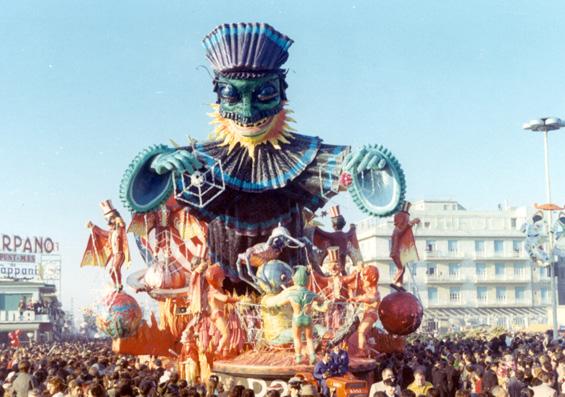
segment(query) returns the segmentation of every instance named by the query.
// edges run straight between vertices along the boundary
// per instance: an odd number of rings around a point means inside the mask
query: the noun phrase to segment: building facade
[[[459,203],[451,200],[439,201],[425,200],[414,203],[410,211],[413,218],[420,218],[421,224],[413,228],[420,260],[410,266],[405,275],[405,288],[419,297],[425,309],[424,330],[454,331],[468,327],[484,325],[521,329],[533,324],[546,324],[551,301],[549,273],[546,268],[534,267],[524,249],[524,235],[521,228],[530,214],[526,208],[513,208],[502,205],[495,211],[468,211]],[[390,238],[394,226],[391,218],[384,219],[368,218],[358,224],[358,237],[365,262],[378,266],[380,273],[380,289],[383,296],[390,291],[389,285],[397,269],[389,258]]]
[[[0,281],[0,341],[5,343],[9,341],[8,333],[17,330],[21,330],[21,338],[25,340],[44,341],[50,341],[59,338],[63,330],[65,319],[60,303],[57,298],[55,285],[28,281]]]

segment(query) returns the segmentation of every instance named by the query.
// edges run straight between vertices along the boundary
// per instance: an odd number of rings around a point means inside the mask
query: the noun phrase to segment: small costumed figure
[[[287,288],[278,294],[270,297],[266,297],[263,301],[264,306],[268,308],[286,305],[290,305],[293,311],[292,323],[293,341],[295,352],[295,363],[300,364],[302,360],[302,356],[304,348],[303,343],[303,337],[305,340],[305,345],[310,364],[314,363],[316,358],[314,349],[313,338],[313,331],[312,310],[323,312],[327,310],[329,301],[327,301],[307,288],[309,278],[309,274],[307,268],[303,266],[297,266],[293,278],[294,285]]]
[[[317,227],[314,228],[313,235],[313,242],[315,246],[322,250],[328,250],[326,254],[329,254],[329,247],[339,247],[339,270],[341,274],[346,274],[345,268],[347,257],[349,257],[354,266],[361,263],[362,259],[356,233],[356,226],[352,224],[347,232],[342,231],[346,224],[345,218],[341,214],[339,206],[337,205],[329,208],[329,213],[334,231],[330,232],[325,231]]]
[[[358,346],[360,351],[365,353],[368,357],[367,335],[378,318],[378,308],[380,301],[380,295],[378,291],[378,281],[379,277],[378,268],[368,265],[363,268],[361,275],[362,281],[362,294],[350,299],[353,302],[361,303],[361,315],[360,313],[361,322],[358,329]]]
[[[391,239],[391,245],[390,256],[398,270],[394,277],[391,287],[400,291],[405,291],[403,287],[403,279],[405,272],[405,268],[408,263],[417,262],[419,259],[412,230],[412,227],[420,223],[420,219],[416,218],[411,221],[409,211],[411,204],[407,201],[403,203],[401,211],[394,215],[394,223],[395,227]]]
[[[225,273],[220,265],[215,264],[206,269],[205,277],[208,284],[208,301],[210,318],[218,330],[221,336],[217,348],[218,355],[222,357],[227,357],[229,353],[229,349],[228,342],[230,338],[230,332],[227,319],[226,310],[226,304],[231,304],[239,302],[239,297],[235,296],[230,296],[225,293],[222,286],[225,278]]]
[[[105,230],[95,225],[90,220],[87,224],[91,234],[80,266],[96,266],[105,267],[110,263],[109,273],[115,289],[120,292],[123,288],[121,276],[121,268],[125,262],[128,266],[130,262],[130,257],[124,220],[113,206],[110,200],[105,200],[99,203],[110,230]]]
[[[330,273],[329,277],[325,276],[321,276],[314,273],[312,279],[314,292],[318,287],[321,291],[321,294],[325,296],[328,300],[334,303],[328,311],[326,317],[326,321],[328,328],[334,330],[340,327],[343,317],[343,303],[347,301],[350,294],[350,290],[356,289],[359,278],[359,273],[355,272],[349,275],[342,275],[340,263],[340,251],[339,247],[328,247],[326,262]]]
[[[198,347],[196,342],[197,338],[194,327],[190,323],[182,333],[180,342],[182,343],[182,347],[179,359],[179,374],[182,379],[186,380],[190,383],[194,383],[196,379],[200,374],[199,365],[199,360]]]

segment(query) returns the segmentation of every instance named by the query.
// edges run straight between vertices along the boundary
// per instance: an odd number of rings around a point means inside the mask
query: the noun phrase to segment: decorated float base
[[[261,397],[265,395],[268,387],[279,385],[286,391],[288,387],[287,381],[298,373],[312,373],[315,365],[303,364],[295,365],[293,353],[288,351],[272,352],[255,352],[251,351],[229,360],[215,361],[213,365],[213,373],[217,374],[224,384],[240,384],[255,391],[255,397]],[[350,357],[349,371],[357,378],[366,380],[369,385],[373,383],[373,373],[378,364],[374,359]]]

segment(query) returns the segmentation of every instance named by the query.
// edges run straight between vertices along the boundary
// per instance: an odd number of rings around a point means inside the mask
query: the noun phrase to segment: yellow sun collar
[[[222,141],[222,146],[228,146],[228,153],[230,153],[238,144],[245,148],[253,161],[255,160],[255,148],[259,145],[266,143],[271,144],[275,149],[280,150],[282,144],[289,144],[288,138],[292,138],[292,132],[296,132],[293,128],[289,126],[288,122],[294,122],[294,119],[287,116],[294,111],[284,108],[275,115],[269,123],[267,132],[258,136],[244,136],[233,130],[232,121],[221,116],[219,112],[219,104],[212,104],[213,112],[208,114],[212,119],[210,124],[215,125],[214,131],[210,134],[210,139],[217,141]]]

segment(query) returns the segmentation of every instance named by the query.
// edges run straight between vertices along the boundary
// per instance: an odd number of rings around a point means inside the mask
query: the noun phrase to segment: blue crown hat
[[[288,50],[294,41],[265,23],[233,23],[220,25],[202,39],[206,52],[206,56],[212,64],[215,71],[220,73],[243,72],[254,72],[259,73],[279,70],[288,58]]]

